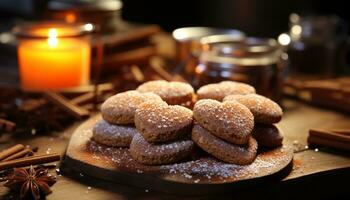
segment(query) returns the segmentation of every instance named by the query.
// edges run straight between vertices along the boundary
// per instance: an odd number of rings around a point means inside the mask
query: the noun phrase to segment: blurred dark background
[[[161,24],[166,30],[170,31],[177,27],[190,26],[208,26],[230,28],[234,28],[242,30],[249,35],[270,37],[275,36],[288,29],[288,21],[290,13],[296,12],[303,14],[336,14],[349,23],[349,8],[345,6],[344,1],[328,1],[310,0],[306,1],[298,0],[241,0],[202,0],[180,1],[145,1],[129,0],[124,2],[123,16],[129,20]]]
[[[207,26],[229,28],[234,28],[242,30],[249,35],[271,37],[275,37],[282,32],[288,30],[288,16],[293,12],[309,14],[335,14],[339,16],[344,20],[350,22],[349,10],[344,1],[340,1],[298,0],[222,0],[198,0],[176,1],[172,0],[164,1],[146,0],[148,1],[132,0],[124,0],[122,14],[123,18],[132,21],[147,23],[153,23],[161,25],[165,30],[170,31],[178,27],[189,26]],[[22,17],[31,19],[40,17],[42,11],[47,4],[47,0],[0,0],[0,20],[5,23],[12,17]],[[80,0],[85,2],[89,1],[92,2],[97,0]],[[69,0],[72,2],[78,2],[79,0]]]

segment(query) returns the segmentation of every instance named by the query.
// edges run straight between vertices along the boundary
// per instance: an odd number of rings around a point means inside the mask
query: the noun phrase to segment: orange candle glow
[[[84,85],[89,83],[90,69],[90,47],[89,42],[82,37],[60,37],[60,35],[69,34],[69,29],[63,28],[45,28],[34,29],[31,33],[40,34],[47,34],[47,38],[29,38],[21,39],[18,48],[18,55],[19,67],[22,89],[32,91],[49,90],[55,90],[79,86]]]

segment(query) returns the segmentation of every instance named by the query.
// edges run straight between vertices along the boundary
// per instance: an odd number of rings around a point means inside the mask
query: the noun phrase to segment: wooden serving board
[[[263,152],[260,152],[255,160],[252,164],[243,166],[225,163],[219,161],[205,154],[196,160],[190,160],[175,164],[158,166],[148,166],[140,164],[133,160],[130,156],[127,148],[117,148],[107,147],[90,140],[92,133],[92,127],[101,117],[97,116],[88,120],[75,130],[72,136],[67,149],[65,159],[62,166],[65,168],[94,177],[124,184],[172,193],[195,194],[203,194],[212,193],[220,191],[227,191],[236,187],[242,187],[264,181],[272,175],[289,173],[292,165],[293,155],[292,149],[286,146]]]

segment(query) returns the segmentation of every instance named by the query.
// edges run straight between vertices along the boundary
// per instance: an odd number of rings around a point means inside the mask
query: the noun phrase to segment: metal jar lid
[[[222,29],[207,27],[182,27],[184,28],[179,28],[173,31],[172,35],[175,40],[180,41],[186,41],[195,40],[200,41],[200,39],[206,36],[217,35],[224,35],[222,34],[229,35],[233,35],[236,37],[242,37],[240,38],[246,37],[244,33],[238,30],[232,29]]]
[[[217,35],[214,35],[208,36],[201,38],[200,42],[202,47],[202,51],[208,51],[212,49],[216,46],[222,44],[237,44],[245,41],[246,38],[245,35],[237,34],[221,34]]]
[[[280,58],[282,52],[279,47],[277,41],[273,39],[255,38],[248,38],[244,41],[239,43],[233,44],[222,44],[215,46],[212,50],[201,53],[200,60],[205,63],[213,63],[227,65],[257,66],[269,65],[277,62]]]
[[[194,55],[197,57],[203,49],[202,45],[200,41],[203,37],[217,35],[230,35],[233,37],[241,38],[245,38],[245,34],[242,32],[238,30],[232,29],[222,29],[206,27],[182,27],[184,28],[179,28],[173,31],[172,34],[173,38],[177,41],[177,48],[178,60],[181,61],[187,60],[190,55]]]

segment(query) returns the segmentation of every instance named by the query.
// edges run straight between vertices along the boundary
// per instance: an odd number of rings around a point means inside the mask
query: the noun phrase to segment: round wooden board
[[[220,191],[226,191],[235,187],[246,185],[256,184],[259,180],[263,180],[271,175],[278,173],[292,164],[293,154],[292,149],[285,146],[264,152],[260,152],[255,160],[252,164],[243,166],[225,163],[219,161],[211,157],[205,156],[198,159],[170,165],[154,166],[146,166],[138,163],[131,158],[127,148],[113,148],[100,145],[90,140],[92,133],[92,125],[102,117],[97,116],[88,120],[75,130],[72,136],[67,149],[65,159],[62,166],[90,176],[115,182],[150,189],[173,193],[195,194],[214,193]]]

